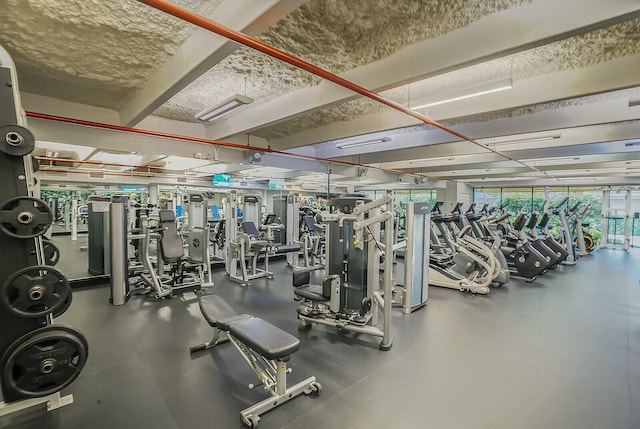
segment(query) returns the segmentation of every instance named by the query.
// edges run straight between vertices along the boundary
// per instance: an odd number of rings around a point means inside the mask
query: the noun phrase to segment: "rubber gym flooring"
[[[222,271],[215,274],[215,290],[239,311],[254,314],[301,338],[301,349],[291,357],[290,384],[314,374],[324,387],[320,397],[301,396],[262,416],[259,428],[483,428],[502,429],[525,428],[601,428],[640,429],[640,254],[603,249],[571,266],[562,267],[529,284],[516,280],[485,297],[462,294],[451,290],[430,288],[429,306],[408,316],[395,311],[392,318],[393,348],[387,352],[378,351],[378,340],[364,335],[341,334],[327,327],[314,327],[310,332],[298,333],[289,270],[282,261],[273,262],[276,280],[260,279],[245,289],[225,279]],[[230,343],[190,357],[188,347],[209,339],[211,331],[199,312],[194,296],[157,302],[138,296],[121,308],[108,305],[108,287],[75,290],[73,306],[56,323],[70,325],[88,336],[91,356],[79,379],[64,393],[73,393],[75,403],[52,412],[29,413],[22,422],[1,419],[0,425],[19,429],[182,428],[240,428],[239,411],[265,397],[260,388],[250,391],[246,385],[255,382],[253,374]]]

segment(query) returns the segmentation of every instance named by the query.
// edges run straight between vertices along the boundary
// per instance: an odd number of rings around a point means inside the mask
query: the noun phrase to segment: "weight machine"
[[[150,225],[148,213],[141,214],[139,220],[140,228],[129,233],[127,219],[128,201],[126,196],[112,196],[110,207],[110,253],[111,291],[110,302],[115,305],[126,304],[131,292],[146,293],[153,291],[156,300],[188,291],[197,291],[205,284],[211,284],[211,269],[208,257],[208,249],[205,244],[203,258],[191,257],[187,258],[184,253],[183,239],[178,232],[175,214],[172,210],[160,210],[158,214],[158,222],[156,226]],[[128,254],[128,242],[137,242],[138,259],[142,261],[144,271],[139,273],[140,283],[132,290],[129,280],[130,268]],[[157,255],[154,266],[151,256],[152,241],[156,242]],[[200,234],[208,239],[208,224]],[[165,264],[172,267],[168,276],[165,272]],[[197,274],[187,273],[187,269],[193,269]],[[205,283],[205,271],[209,277]],[[197,240],[196,236],[191,239]]]
[[[561,223],[559,241],[568,253],[567,258],[561,262],[566,265],[575,265],[578,258],[576,246],[571,235],[571,230],[567,218],[567,213],[562,207],[569,202],[569,197],[565,196],[557,205],[553,207],[552,212],[555,215],[559,216]],[[576,211],[577,207],[576,206],[570,210]]]
[[[72,296],[68,281],[63,273],[45,264],[42,237],[55,221],[52,210],[43,200],[33,197],[37,167],[30,155],[35,147],[35,137],[26,127],[26,118],[21,106],[16,71],[10,55],[0,46],[0,160],[0,235],[0,364],[0,417],[46,403],[48,411],[73,403],[73,395],[61,396],[60,392],[78,377],[88,357],[88,344],[83,335],[72,328],[53,324],[53,320],[65,312],[71,304]]]
[[[572,233],[575,238],[575,242],[577,246],[577,252],[578,256],[588,256],[595,246],[593,238],[590,233],[585,233],[583,226],[589,227],[588,224],[583,225],[582,220],[591,210],[591,203],[587,203],[583,209],[575,212],[571,219],[573,228],[572,229]]]
[[[426,305],[428,300],[430,233],[430,210],[429,203],[409,202],[407,205],[405,219],[406,239],[393,246],[394,254],[399,250],[404,250],[404,285],[394,285],[394,304],[402,307],[403,313],[408,314]],[[397,232],[393,235],[397,237]]]
[[[250,280],[265,277],[273,279],[275,275],[269,271],[269,255],[271,243],[266,239],[261,238],[256,226],[260,218],[260,196],[239,194],[236,190],[232,190],[227,195],[225,211],[226,215],[225,224],[225,266],[227,274],[231,280],[238,283],[242,286],[247,286]],[[238,208],[242,204],[242,232],[240,228],[238,214]],[[263,257],[264,268],[258,268],[259,257]]]
[[[301,330],[309,329],[313,323],[335,327],[339,329],[366,334],[382,338],[379,346],[381,350],[389,350],[392,346],[390,325],[392,306],[392,279],[393,262],[391,257],[385,257],[383,278],[380,282],[379,264],[381,252],[394,247],[393,234],[385,234],[384,243],[380,243],[380,224],[385,224],[385,231],[392,231],[394,214],[393,209],[393,195],[387,194],[378,200],[372,201],[360,195],[347,195],[329,200],[328,204],[335,212],[324,211],[319,213],[319,221],[326,225],[327,235],[326,258],[328,275],[320,286],[310,284],[310,273],[315,268],[305,268],[294,271],[294,293],[297,298],[304,301],[297,311]],[[381,212],[382,207],[387,211]]]

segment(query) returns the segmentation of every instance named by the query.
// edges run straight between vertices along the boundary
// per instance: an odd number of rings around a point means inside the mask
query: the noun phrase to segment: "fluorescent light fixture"
[[[412,110],[419,110],[424,108],[431,107],[453,102],[467,99],[489,94],[508,90],[513,88],[513,83],[511,79],[508,79],[470,88],[466,94],[455,96],[432,102],[411,107]]]
[[[269,176],[275,176],[284,177],[284,174],[294,172],[295,170],[285,168],[277,167],[257,167],[253,168],[245,169],[240,172],[243,174],[248,174],[252,176],[259,177],[263,177],[269,178]]]
[[[538,165],[542,166],[543,165],[549,166],[554,165],[561,165],[575,163],[576,161],[580,161],[581,157],[559,157],[555,158],[545,158],[531,159],[521,160],[522,163],[528,165],[534,165],[534,166]]]
[[[341,149],[345,149],[363,146],[376,144],[383,143],[390,141],[391,139],[387,137],[373,139],[361,141],[351,142],[340,143],[336,144],[336,148]]]
[[[423,159],[415,160],[409,162],[410,165],[418,165],[422,166],[442,164],[448,162],[455,161],[455,156],[443,156],[441,157],[427,158]]]
[[[628,103],[628,107],[633,107],[640,106],[640,98],[636,98],[634,99],[629,99]]]
[[[199,113],[195,115],[195,118],[201,121],[211,121],[236,109],[243,106],[251,103],[254,101],[252,98],[236,94]]]
[[[584,178],[586,177],[564,177],[566,178],[561,178],[562,181],[570,181],[577,182],[575,181],[584,182],[593,181],[597,181],[598,179],[594,177]]]
[[[500,140],[492,139],[494,140],[483,139],[483,143],[486,145],[493,145],[497,146],[506,144],[517,143],[528,143],[535,142],[548,141],[562,138],[558,133],[557,135],[549,135],[534,137],[528,137],[530,138],[525,137],[518,139],[514,139]]]

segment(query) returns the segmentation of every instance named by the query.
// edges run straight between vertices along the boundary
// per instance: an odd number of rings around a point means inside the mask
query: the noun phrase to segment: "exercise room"
[[[0,429],[232,429],[237,428],[640,429],[640,3],[626,0],[69,0],[4,0],[0,9],[0,297]]]

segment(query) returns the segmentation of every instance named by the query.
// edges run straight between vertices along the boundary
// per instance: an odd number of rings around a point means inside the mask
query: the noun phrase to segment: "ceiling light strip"
[[[484,148],[509,160],[514,159],[507,154],[479,142],[437,122],[427,116],[415,112],[403,105],[388,99],[359,85],[341,77],[252,37],[222,25],[182,7],[162,0],[137,0],[140,2],[183,20],[227,38],[248,47],[285,62],[362,95],[415,118],[425,123],[436,127],[469,142]]]
[[[391,139],[387,137],[382,137],[384,138],[380,138],[374,139],[361,141],[349,142],[345,142],[336,144],[336,148],[341,149],[346,149],[356,147],[364,146],[389,142]]]
[[[502,81],[485,86],[482,90],[477,89],[462,95],[451,97],[441,100],[411,107],[412,110],[418,110],[426,108],[463,100],[472,98],[512,89],[513,87],[511,78],[507,81]]]
[[[254,101],[253,98],[243,96],[239,94],[235,94],[235,95],[224,100],[211,107],[206,109],[195,115],[195,119],[206,122],[212,121],[237,109]]]

